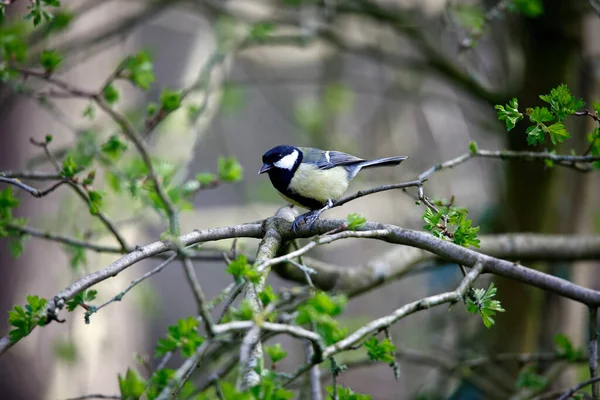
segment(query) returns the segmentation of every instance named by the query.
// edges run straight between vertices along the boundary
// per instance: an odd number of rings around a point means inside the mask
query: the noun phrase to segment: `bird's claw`
[[[320,213],[316,212],[309,212],[296,217],[292,224],[291,228],[294,233],[297,233],[298,227],[300,223],[307,224],[308,224],[309,230],[311,230],[314,226],[320,215]]]

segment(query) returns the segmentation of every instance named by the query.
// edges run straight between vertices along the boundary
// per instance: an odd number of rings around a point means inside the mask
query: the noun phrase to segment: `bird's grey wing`
[[[326,170],[338,166],[351,165],[365,161],[362,159],[342,152],[334,151],[324,151],[319,159],[314,161],[318,168]]]

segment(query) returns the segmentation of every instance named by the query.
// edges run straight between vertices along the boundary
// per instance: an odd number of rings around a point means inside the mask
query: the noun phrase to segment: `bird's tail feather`
[[[393,166],[398,165],[409,157],[403,156],[395,156],[397,157],[392,157],[376,159],[372,160],[367,160],[357,163],[361,169],[374,167]]]

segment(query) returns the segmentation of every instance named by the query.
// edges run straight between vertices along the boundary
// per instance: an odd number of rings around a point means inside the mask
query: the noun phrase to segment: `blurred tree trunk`
[[[549,93],[550,89],[563,83],[568,84],[576,96],[581,97],[579,80],[582,61],[583,15],[585,5],[583,1],[567,2],[559,0],[544,1],[544,14],[535,19],[523,18],[518,21],[525,65],[521,92],[516,94],[519,100],[520,109],[542,104],[539,95]],[[568,171],[564,174],[554,169],[547,169],[544,164],[513,161],[507,164],[506,197],[503,203],[498,227],[503,231],[526,232],[561,232],[572,231],[576,227],[566,221],[575,221],[581,207],[569,205],[568,194],[581,188],[584,176]],[[494,350],[509,351],[534,351],[543,332],[545,316],[549,316],[548,305],[552,303],[545,294],[510,280],[497,279],[500,298],[507,312],[499,318],[500,322],[494,330]],[[525,140],[527,123],[523,123],[508,134],[508,148],[512,150],[532,150]],[[582,124],[576,122],[568,127],[575,138],[584,136],[580,131]],[[529,266],[548,270],[548,266],[538,264]],[[566,203],[569,212],[563,212]],[[514,332],[523,332],[519,336]]]

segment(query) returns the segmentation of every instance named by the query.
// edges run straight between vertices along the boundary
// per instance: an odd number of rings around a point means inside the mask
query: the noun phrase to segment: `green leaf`
[[[206,186],[211,184],[215,182],[217,179],[216,175],[212,173],[208,172],[203,172],[205,173],[200,173],[196,175],[195,179],[203,186]]]
[[[55,50],[43,50],[40,55],[40,61],[42,66],[47,73],[51,73],[55,71],[59,67],[63,60],[63,57]]]
[[[253,320],[254,316],[254,310],[251,303],[249,299],[244,299],[240,304],[239,308],[235,309],[233,309],[233,315],[235,319],[244,321],[245,320]]]
[[[563,84],[555,88],[553,88],[549,94],[539,96],[541,99],[551,105],[551,111],[555,114],[559,121],[559,122],[565,119],[568,115],[572,115],[579,109],[585,106],[585,102],[581,99],[577,99],[571,94],[569,88]]]
[[[483,289],[471,289],[468,294],[467,298],[466,307],[467,311],[473,314],[479,312],[486,328],[490,328],[495,322],[492,317],[498,312],[503,312],[505,311],[498,300],[493,300],[497,292],[497,290],[492,282],[487,290]]]
[[[13,328],[9,333],[11,342],[13,343],[28,335],[35,326],[44,326],[46,323],[46,312],[47,300],[34,295],[35,296],[27,296],[27,303],[25,307],[19,306],[15,306],[9,313],[9,322]]]
[[[554,115],[545,107],[536,107],[532,109],[530,107],[527,111],[531,122],[538,123],[548,122],[554,120]]]
[[[168,327],[168,334],[166,338],[160,338],[155,349],[155,357],[163,357],[167,352],[175,351],[180,348],[183,357],[189,357],[193,355],[198,347],[206,340],[198,334],[198,321],[194,318],[190,316],[190,317],[179,319],[176,325],[172,325]]]
[[[100,211],[100,209],[103,203],[103,193],[93,190],[88,190],[89,206],[90,213],[93,215],[97,215]]]
[[[119,99],[120,98],[120,94],[113,84],[109,84],[104,87],[102,94],[107,103],[111,105],[115,104]]]
[[[593,101],[592,104],[592,106],[595,111],[597,115],[600,115],[600,102]]]
[[[136,371],[132,369],[128,369],[124,377],[119,374],[118,378],[121,397],[129,400],[138,399],[143,393],[146,387],[146,383]]]
[[[74,158],[70,155],[64,159],[62,163],[63,167],[60,173],[63,177],[67,178],[71,178],[73,177],[84,169],[82,166],[78,166],[73,159]]]
[[[576,349],[569,338],[563,334],[558,334],[554,336],[554,340],[556,347],[556,353],[565,359],[570,362],[576,362],[584,357],[584,351],[580,349]]]
[[[364,217],[357,213],[352,213],[347,216],[346,223],[347,227],[348,225],[348,230],[356,230],[361,228],[367,221]]]
[[[48,26],[48,29],[52,31],[57,32],[63,31],[69,27],[73,19],[74,15],[72,11],[68,10],[61,10],[55,13],[54,17]]]
[[[528,365],[521,370],[517,379],[516,386],[517,389],[521,389],[525,388],[535,390],[540,390],[546,387],[549,383],[547,378],[536,373],[536,365]]]
[[[478,147],[476,142],[474,141],[470,141],[469,146],[470,147],[468,147],[471,154],[476,154],[478,151]]]
[[[241,181],[243,178],[243,168],[239,162],[233,156],[227,157],[220,156],[218,160],[218,176],[221,181],[231,183]]]
[[[84,110],[82,114],[83,116],[91,120],[93,120],[95,116],[95,109],[93,103],[89,103]]]
[[[142,90],[148,90],[156,78],[153,71],[153,65],[150,54],[144,50],[134,55],[127,58],[124,62],[124,73],[134,85]]]
[[[271,285],[265,285],[263,291],[259,293],[259,299],[261,300],[263,307],[265,307],[274,302],[278,300],[278,296],[275,293]]]
[[[70,312],[74,311],[79,305],[88,303],[92,301],[96,298],[98,291],[89,289],[91,290],[85,290],[79,293],[66,303],[67,309]]]
[[[170,113],[176,110],[181,106],[182,96],[182,91],[173,91],[169,89],[165,88],[162,92],[160,96],[160,100],[161,108],[164,112]]]
[[[20,237],[9,239],[8,245],[9,251],[12,257],[17,258],[19,258],[22,253],[23,253],[24,249],[24,240],[26,236],[18,236]]]
[[[477,236],[477,234],[480,228],[471,226],[472,222],[471,220],[466,219],[466,213],[459,215],[458,222],[458,226],[453,234],[453,242],[458,245],[466,247],[472,246],[473,247],[479,248],[480,241]]]
[[[548,131],[551,140],[554,145],[561,143],[570,138],[570,133],[566,129],[562,122],[556,122],[548,127]]]
[[[275,345],[266,347],[265,346],[265,350],[267,354],[270,358],[273,364],[275,364],[286,357],[289,353],[282,347],[280,343],[276,343]]]
[[[275,26],[271,23],[257,23],[252,26],[249,36],[253,40],[261,40],[267,38],[274,30]]]
[[[123,141],[121,139],[119,135],[112,135],[108,140],[108,141],[101,146],[101,150],[105,155],[114,160],[120,158],[122,155],[128,148],[127,144]]]
[[[459,21],[460,25],[472,32],[475,35],[480,35],[482,32],[485,25],[485,15],[483,11],[479,6],[467,4],[457,4],[453,6],[452,5],[451,9],[453,13]]]
[[[237,278],[243,277],[251,268],[247,260],[246,256],[240,254],[235,260],[231,261],[227,267],[226,272],[232,275]]]
[[[543,144],[544,142],[544,131],[542,127],[542,125],[535,125],[527,128],[526,132],[528,135],[526,139],[527,143],[527,144],[532,145]]]
[[[224,400],[255,400],[251,393],[247,392],[238,392],[234,385],[228,382],[224,382],[221,384],[221,388],[223,395]]]
[[[381,361],[390,364],[394,363],[395,359],[394,355],[396,348],[387,337],[381,343],[376,337],[372,337],[364,343],[364,346],[367,350],[368,355],[370,360],[375,361]]]
[[[542,14],[544,10],[542,0],[512,0],[508,2],[508,9],[511,11],[521,13],[528,17],[534,18]]]
[[[338,396],[337,400],[370,400],[373,398],[369,395],[361,394],[355,392],[349,388],[338,386],[337,391]],[[333,391],[333,386],[329,386],[326,390],[327,390],[328,394],[327,400],[334,400],[333,395],[334,389]]]
[[[516,98],[512,98],[505,106],[500,105],[496,105],[495,108],[497,111],[497,115],[498,119],[505,122],[507,131],[512,130],[515,126],[517,122],[523,119],[523,114],[518,111],[518,102]]]

